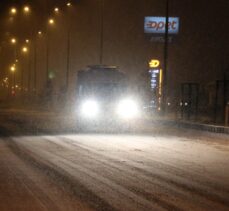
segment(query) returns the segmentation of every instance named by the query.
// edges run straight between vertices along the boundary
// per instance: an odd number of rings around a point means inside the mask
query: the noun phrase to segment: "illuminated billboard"
[[[166,18],[164,17],[145,17],[144,28],[145,33],[154,34],[163,34],[165,33],[166,23]],[[168,26],[168,33],[171,34],[178,34],[179,30],[179,18],[177,17],[169,17]]]

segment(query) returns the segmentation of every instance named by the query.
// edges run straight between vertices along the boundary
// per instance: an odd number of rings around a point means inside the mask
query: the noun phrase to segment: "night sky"
[[[169,15],[180,17],[180,29],[179,33],[169,45],[168,64],[168,72],[170,96],[178,95],[180,83],[185,82],[194,82],[208,84],[213,82],[218,79],[222,79],[224,72],[228,71],[229,63],[229,0],[184,0],[170,0]],[[144,16],[165,16],[165,1],[160,0],[104,0],[104,54],[103,63],[106,64],[119,66],[121,70],[125,72],[134,80],[138,80],[139,75],[148,69],[148,61],[152,58],[157,58],[163,61],[163,44],[150,42],[151,36],[144,34]],[[77,1],[72,1],[74,5],[73,11],[71,11],[71,76],[72,88],[75,84],[77,70],[79,70],[90,64],[99,64],[100,30],[100,20],[101,10],[99,0],[79,0]],[[62,14],[57,18],[58,24],[50,33],[51,41],[50,68],[56,72],[56,85],[61,86],[63,75],[63,71],[66,67],[66,15]],[[25,1],[11,1],[7,0],[0,3],[1,13],[1,23],[0,27],[1,35],[1,41],[4,41],[6,31],[19,33],[21,38],[26,37],[35,25],[28,20],[19,20],[24,24],[20,28],[13,26],[6,26],[5,22],[8,12],[9,5],[23,5]],[[36,23],[37,28],[45,29],[45,21],[48,16],[48,11],[46,1],[39,0],[35,1],[26,1],[32,7],[35,12],[34,18]],[[42,87],[42,78],[44,78],[45,42],[41,40],[38,49],[38,69],[40,69],[40,87]],[[1,53],[0,61],[1,73],[0,75],[4,75],[6,62],[7,53]],[[63,5],[64,1],[48,1],[48,7]]]

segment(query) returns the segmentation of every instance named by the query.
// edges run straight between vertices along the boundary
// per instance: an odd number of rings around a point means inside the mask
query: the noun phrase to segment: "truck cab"
[[[76,99],[77,105],[77,114],[78,124],[86,126],[93,125],[103,125],[123,124],[136,118],[139,114],[139,106],[137,101],[133,94],[130,94],[127,77],[126,74],[118,70],[117,66],[107,66],[95,65],[93,66],[89,66],[84,70],[78,71],[77,84],[77,92]]]

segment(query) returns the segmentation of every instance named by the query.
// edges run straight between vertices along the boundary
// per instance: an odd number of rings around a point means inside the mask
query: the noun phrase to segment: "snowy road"
[[[30,136],[26,135],[2,136],[0,140],[0,210],[111,210],[229,210],[229,140],[228,136],[213,134],[181,129],[163,128],[153,128],[151,133],[117,135],[113,134],[86,134]]]

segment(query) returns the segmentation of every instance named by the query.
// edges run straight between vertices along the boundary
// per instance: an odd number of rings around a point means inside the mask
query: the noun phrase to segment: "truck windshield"
[[[114,98],[114,97],[123,93],[126,91],[126,87],[124,84],[116,83],[94,83],[92,84],[88,84],[80,87],[80,93],[79,93],[81,97],[94,96],[104,98]]]

